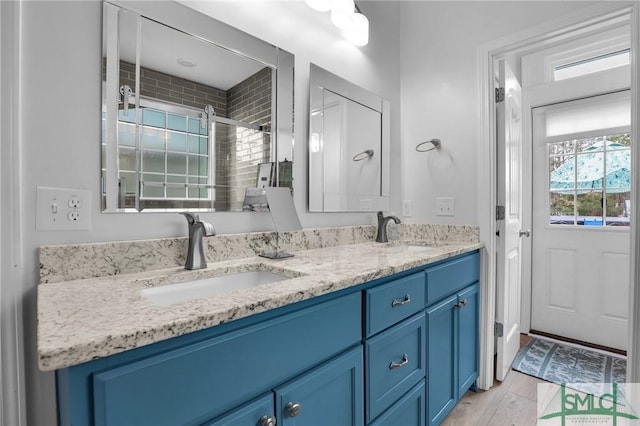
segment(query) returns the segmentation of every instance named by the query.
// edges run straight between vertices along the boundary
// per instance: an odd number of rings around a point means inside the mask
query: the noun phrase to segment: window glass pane
[[[187,128],[187,124],[186,117],[182,115],[171,114],[169,113],[167,117],[167,128],[172,130],[176,130],[186,132]]]
[[[585,189],[589,190],[594,189],[601,189],[603,184],[604,170],[604,153],[600,151],[601,152],[591,152],[576,155],[577,169],[577,183],[576,185],[578,189]]]
[[[550,224],[575,224],[574,203],[574,192],[567,193],[551,192],[550,195]]]
[[[141,134],[142,148],[165,150],[165,132],[163,129],[159,129],[148,127],[142,127]]]
[[[622,149],[607,151],[606,160],[606,176],[607,192],[626,192],[631,186],[631,171],[630,173],[631,155],[629,148],[625,149]]]
[[[165,173],[165,156],[164,152],[156,151],[144,151],[142,154],[142,171],[147,172]]]
[[[606,199],[607,210],[606,225],[609,226],[629,226],[630,222],[629,220],[630,208],[630,192],[620,192],[618,193],[608,193]]]
[[[131,123],[135,123],[135,108],[131,107],[130,107],[125,116],[125,111],[121,108],[118,112],[118,117],[119,121]]]
[[[118,144],[122,146],[128,146],[135,147],[135,129],[136,129],[135,125],[119,122],[118,125]]]
[[[591,226],[602,226],[603,199],[602,192],[589,192],[587,193],[579,193],[577,196],[577,203],[578,223],[582,220],[584,225]]]
[[[146,184],[151,184],[155,182],[159,183],[163,183],[165,180],[165,174],[154,174],[146,173],[142,175],[143,184],[142,187],[142,192],[141,196],[151,198],[164,198],[165,194],[164,191],[164,187],[161,185],[155,186]]]
[[[186,198],[186,186],[177,187],[173,185],[169,185],[167,188],[167,197],[172,198]],[[184,185],[186,182],[186,176],[177,176],[167,175],[167,182],[176,183]]]
[[[145,125],[157,127],[164,128],[166,127],[165,123],[166,115],[164,111],[156,110],[149,108],[144,108],[142,111],[142,124]]]
[[[185,133],[176,132],[168,131],[167,134],[167,151],[174,151],[185,152],[186,148],[186,142],[187,138]]]
[[[181,154],[167,153],[167,171],[168,173],[185,175],[187,168],[187,155]]]
[[[557,81],[575,77],[630,64],[630,53],[628,49],[624,51],[616,52],[560,66],[555,68],[554,73],[554,80]]]
[[[125,171],[130,171],[134,172],[136,169],[136,153],[135,149],[127,148],[120,148],[119,153],[119,169]]]

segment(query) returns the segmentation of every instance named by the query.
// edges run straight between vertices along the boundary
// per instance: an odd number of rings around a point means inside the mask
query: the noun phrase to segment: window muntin
[[[630,133],[619,134],[547,143],[549,162],[549,197],[550,225],[619,226],[629,226],[630,201],[630,188],[631,184],[630,173]]]

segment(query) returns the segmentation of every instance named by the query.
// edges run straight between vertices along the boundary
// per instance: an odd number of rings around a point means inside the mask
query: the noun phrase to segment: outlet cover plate
[[[455,214],[454,197],[436,197],[436,216],[454,216]]]
[[[77,189],[42,187],[37,187],[36,212],[36,231],[58,231],[91,230],[91,191],[87,190]]]

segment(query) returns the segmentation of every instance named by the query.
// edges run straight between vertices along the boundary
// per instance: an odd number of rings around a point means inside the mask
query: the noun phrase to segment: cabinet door
[[[276,426],[276,421],[274,411],[274,397],[272,392],[255,401],[240,407],[234,410],[221,418],[209,423],[206,423],[202,426]]]
[[[428,335],[427,366],[428,402],[427,411],[429,425],[438,425],[454,407],[457,401],[456,355],[457,349],[456,333],[457,313],[455,306],[458,300],[457,295],[454,295],[427,309],[427,331]]]
[[[460,399],[468,389],[473,386],[478,376],[479,354],[479,332],[478,328],[479,314],[479,286],[477,283],[458,293],[458,302],[460,307],[457,310],[459,318],[458,325],[458,393]]]
[[[362,345],[296,379],[276,390],[276,412],[279,426],[315,426],[320,425],[343,426],[362,426],[364,422],[363,383],[363,354]]]

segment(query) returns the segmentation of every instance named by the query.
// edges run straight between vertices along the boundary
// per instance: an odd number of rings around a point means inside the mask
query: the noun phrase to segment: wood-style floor
[[[537,383],[545,383],[542,380],[511,370],[504,382],[495,382],[493,387],[487,391],[467,392],[454,409],[444,421],[443,426],[522,426],[535,426],[537,419]],[[521,347],[528,341],[529,336],[521,336]]]

